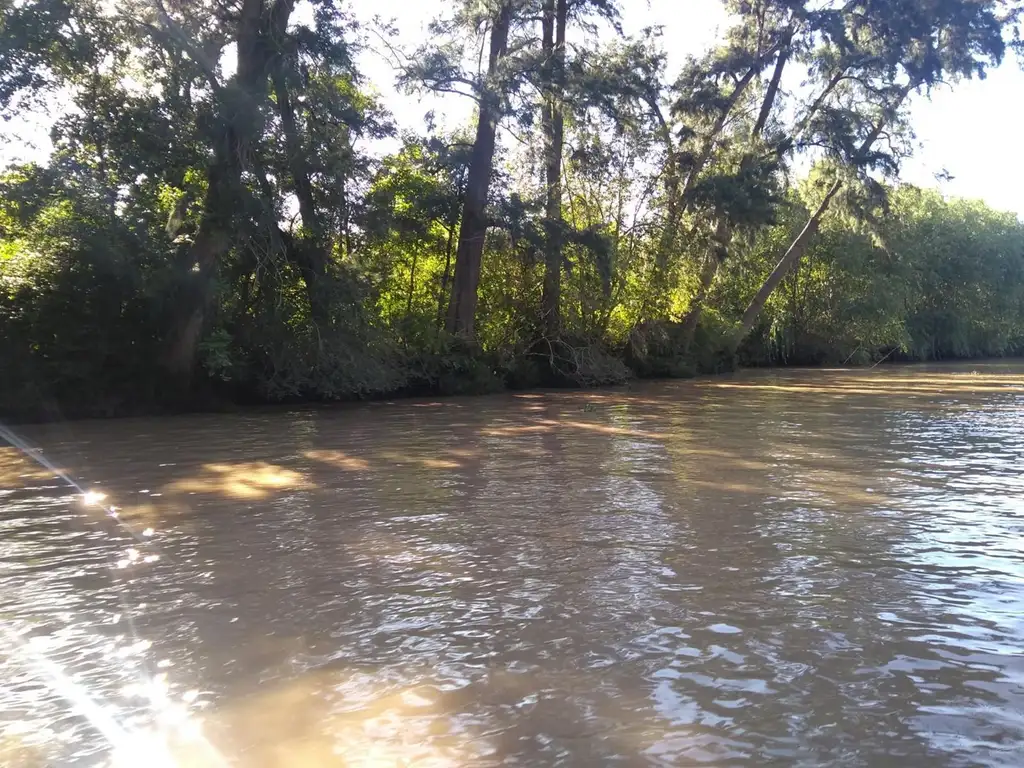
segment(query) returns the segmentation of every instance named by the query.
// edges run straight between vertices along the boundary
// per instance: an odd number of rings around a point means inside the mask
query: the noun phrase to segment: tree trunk
[[[742,341],[751,331],[756,320],[774,290],[804,253],[818,229],[822,218],[835,195],[842,186],[842,181],[837,180],[832,185],[819,205],[801,232],[790,246],[748,306],[742,318],[741,331],[738,341]]]
[[[700,174],[709,161],[718,137],[723,130],[730,114],[739,102],[742,95],[758,73],[761,67],[759,63],[749,69],[736,84],[727,104],[718,117],[711,130],[703,142],[700,153],[688,173],[681,193],[682,203],[681,215],[685,214],[690,202],[692,191]]]
[[[680,154],[676,146],[671,129],[663,114],[656,94],[651,94],[644,98],[658,125],[658,132],[665,149],[665,169],[663,185],[666,202],[664,221],[659,238],[655,259],[651,287],[645,294],[641,311],[641,318],[650,317],[653,302],[653,313],[660,318],[667,313],[668,299],[668,269],[672,255],[677,245],[679,226],[682,213],[680,207],[682,177],[680,171]]]
[[[231,247],[236,235],[236,218],[247,192],[242,180],[244,171],[252,159],[252,149],[263,129],[263,111],[267,97],[270,56],[273,49],[272,42],[284,34],[295,0],[275,0],[268,11],[263,0],[243,0],[238,18],[236,39],[238,66],[228,88],[217,87],[216,79],[211,82],[218,97],[227,92],[239,98],[219,105],[223,127],[207,171],[207,188],[199,228],[189,253],[189,261],[194,272],[189,278],[186,292],[177,305],[168,336],[169,342],[163,361],[165,369],[180,385],[187,386],[190,382],[203,329],[214,299],[213,283],[218,263]]]
[[[455,228],[458,222],[458,214],[456,212],[447,226],[448,230],[445,249],[445,262],[441,280],[440,289],[438,296],[437,319],[437,327],[440,331],[444,326],[444,300],[447,293],[451,274],[451,267],[454,245],[454,238]]]
[[[691,307],[683,321],[683,337],[684,351],[688,351],[691,345],[703,311],[703,306],[715,278],[722,263],[728,258],[729,250],[734,232],[734,227],[720,215],[715,235],[709,248],[699,288],[691,303]],[[772,111],[780,89],[781,78],[789,57],[789,44],[792,38],[790,33],[779,55],[756,120],[751,130],[750,138],[753,143],[761,136]],[[752,157],[749,153],[741,160],[741,168],[749,167]]]
[[[446,317],[445,313],[446,305],[452,273],[452,266],[457,232],[460,222],[461,207],[459,201],[464,197],[466,188],[466,169],[462,168],[455,180],[455,184],[448,218],[445,224],[447,231],[445,250],[445,260],[437,302],[437,330],[444,330]]]
[[[561,324],[560,307],[563,254],[562,221],[562,191],[561,178],[564,132],[564,116],[562,106],[565,63],[565,40],[569,0],[545,0],[543,10],[543,51],[542,78],[544,90],[544,103],[542,111],[542,127],[544,138],[546,188],[544,257],[545,265],[542,298],[542,322],[545,333],[550,337],[558,337]]]
[[[761,137],[770,116],[780,88],[781,78],[788,60],[790,50],[789,46],[792,39],[792,31],[786,38],[785,44],[779,52],[778,58],[756,121],[751,132],[751,137]]]
[[[214,297],[213,282],[218,261],[229,250],[233,237],[232,221],[224,214],[222,197],[227,186],[224,181],[225,169],[215,159],[207,173],[208,185],[203,204],[203,211],[198,229],[186,262],[193,271],[186,276],[183,296],[175,303],[169,331],[167,348],[162,359],[163,367],[180,387],[187,388],[191,381],[199,340]]]
[[[273,82],[276,99],[276,104],[284,135],[289,168],[303,226],[314,239],[319,239],[323,229],[316,214],[316,209],[309,167],[300,135],[296,116],[291,100],[286,74],[280,68],[273,74]]]
[[[276,104],[284,135],[292,186],[299,204],[299,210],[305,236],[297,239],[288,255],[299,268],[304,283],[312,321],[319,327],[327,327],[330,323],[330,306],[325,284],[328,270],[328,244],[325,230],[317,213],[309,164],[303,147],[298,124],[287,83],[287,77],[283,63],[274,70],[272,78],[276,99]]]
[[[475,333],[475,322],[481,266],[487,228],[486,209],[495,149],[497,128],[501,115],[501,99],[493,81],[506,50],[512,15],[512,2],[503,2],[494,18],[491,32],[487,78],[481,90],[477,131],[470,159],[456,259],[455,270],[447,321],[447,331],[472,339]]]
[[[406,319],[410,318],[412,314],[412,310],[415,288],[415,281],[418,256],[418,249],[413,249],[412,258],[410,266],[409,286],[408,287]]]
[[[656,255],[656,271],[658,276],[663,276],[668,269],[671,256],[677,244],[680,218],[681,218],[680,201],[681,192],[680,187],[681,179],[678,169],[678,159],[672,151],[668,160],[671,166],[666,175],[664,185],[666,198],[665,215],[665,224],[660,234],[658,249]]]
[[[351,131],[348,127],[342,127],[344,154],[347,162],[345,167],[339,174],[338,186],[340,193],[340,226],[339,233],[344,259],[350,262],[355,258],[355,251],[352,222],[352,193],[349,176],[353,155],[353,149]]]

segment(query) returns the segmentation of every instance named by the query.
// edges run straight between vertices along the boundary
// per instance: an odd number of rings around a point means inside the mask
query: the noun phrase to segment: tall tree
[[[476,130],[469,161],[446,327],[450,333],[470,339],[475,335],[479,284],[488,226],[487,210],[499,125],[509,108],[510,92],[517,90],[521,73],[508,63],[510,42],[526,8],[525,0],[488,0],[482,4],[461,0],[449,16],[435,20],[430,27],[437,40],[420,47],[400,74],[400,81],[408,87],[464,95],[477,103]],[[481,31],[487,52],[485,67],[472,71],[472,42],[481,38]],[[516,41],[512,46],[519,48],[522,42]]]
[[[771,65],[771,74],[766,84],[755,93],[740,93],[731,108],[746,107],[757,116],[752,122],[746,118],[736,121],[729,138],[742,148],[738,158],[727,160],[725,166],[713,167],[704,183],[709,189],[718,191],[710,200],[709,217],[713,231],[708,235],[706,252],[699,273],[697,288],[683,321],[683,345],[687,349],[692,341],[714,281],[727,257],[735,231],[740,226],[763,226],[772,220],[773,181],[780,168],[776,148],[764,144],[764,132],[779,100],[783,75],[792,56],[798,28],[809,29],[804,22],[805,13],[801,3],[790,0],[762,0],[738,7],[742,22],[731,34],[732,45],[753,55],[761,66],[758,76]]]
[[[235,44],[237,64],[235,73],[224,82],[217,72],[215,63],[190,35],[183,22],[174,18],[160,2],[155,2],[152,23],[142,21],[155,39],[172,50],[187,57],[200,68],[217,104],[220,119],[215,126],[212,138],[212,153],[205,170],[207,183],[198,228],[187,257],[193,274],[184,287],[173,321],[165,363],[170,373],[186,383],[192,374],[199,341],[214,298],[214,281],[219,261],[234,244],[239,208],[260,212],[260,218],[275,231],[273,212],[262,207],[259,195],[243,183],[243,174],[262,175],[253,161],[257,151],[256,145],[265,127],[272,40],[283,35],[293,8],[293,0],[276,0],[269,8],[263,0],[244,0],[238,14],[223,28],[224,36]],[[198,8],[178,8],[179,12],[203,12]]]
[[[561,278],[563,262],[562,244],[563,238],[562,203],[562,162],[565,118],[563,107],[566,67],[566,29],[568,20],[569,0],[543,0],[542,19],[542,61],[541,76],[543,101],[542,112],[542,128],[544,137],[545,193],[545,214],[544,275],[541,312],[544,329],[549,336],[557,336],[560,329]]]
[[[447,330],[451,333],[472,338],[475,332],[476,313],[482,261],[488,225],[486,209],[493,167],[498,125],[502,115],[502,95],[497,81],[502,63],[507,54],[508,39],[513,17],[513,2],[503,2],[498,5],[491,24],[487,72],[479,91],[479,106],[476,134],[469,162],[451,297],[447,318]]]

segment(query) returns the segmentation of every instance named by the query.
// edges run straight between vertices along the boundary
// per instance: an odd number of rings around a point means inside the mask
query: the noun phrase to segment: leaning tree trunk
[[[734,233],[734,226],[722,216],[719,220],[715,235],[709,248],[698,291],[691,303],[691,307],[683,321],[683,341],[684,351],[688,351],[693,341],[711,287],[721,266],[727,258]],[[761,136],[770,116],[779,93],[782,75],[788,61],[790,51],[789,46],[793,36],[791,32],[786,38],[786,42],[780,51],[756,120],[750,134],[750,142],[755,142]],[[741,162],[741,168],[748,168],[752,158],[748,153]]]
[[[786,275],[801,258],[819,227],[821,220],[842,184],[842,180],[836,180],[801,232],[793,242],[748,306],[743,316],[741,324],[741,333],[734,339],[737,345],[743,341],[753,328],[757,318],[774,290]],[[864,158],[880,136],[890,114],[895,112],[907,97],[917,86],[918,82],[914,81],[900,89],[893,103],[887,106],[887,114],[882,117],[857,149],[855,157]]]
[[[654,311],[661,316],[668,309],[665,298],[668,288],[670,259],[678,238],[679,222],[688,211],[692,200],[692,193],[699,177],[711,159],[715,144],[725,127],[729,117],[760,69],[760,63],[756,63],[735,83],[733,91],[704,140],[699,153],[692,161],[684,181],[679,172],[679,153],[674,146],[668,126],[656,108],[655,112],[660,124],[664,142],[666,147],[668,167],[665,181],[666,203],[666,224],[661,236],[656,254],[651,290],[656,294]]]
[[[542,295],[542,316],[544,330],[549,337],[558,337],[561,325],[560,304],[563,255],[562,238],[562,191],[561,178],[564,132],[564,116],[562,108],[565,62],[565,40],[569,0],[545,0],[543,11],[543,52],[542,77],[545,89],[542,116],[542,126],[544,137],[546,188],[544,261],[545,267]]]
[[[494,79],[501,61],[505,56],[512,15],[511,2],[504,2],[494,19],[491,33],[487,81],[482,88],[476,136],[470,158],[452,290],[447,319],[447,331],[471,339],[475,333],[475,320],[483,252],[487,228],[486,207],[492,171],[497,128],[501,113],[500,95],[495,89]]]
[[[819,228],[821,220],[835,195],[842,186],[842,180],[837,180],[833,184],[798,236],[792,243],[752,300],[744,313],[741,324],[741,333],[738,340],[742,341],[751,331],[756,320],[774,290],[804,254],[813,237]]]

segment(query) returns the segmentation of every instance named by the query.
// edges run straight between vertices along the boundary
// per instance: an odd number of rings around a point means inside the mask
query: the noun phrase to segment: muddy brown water
[[[134,545],[103,511],[10,448],[0,454],[0,763],[13,766],[107,764],[115,740],[130,764],[158,765],[169,754],[182,766],[690,766],[1024,766],[1024,363],[749,373],[694,382],[639,384],[626,390],[375,404],[356,408],[277,410],[244,414],[75,423],[22,429],[23,438],[105,500],[145,542]]]

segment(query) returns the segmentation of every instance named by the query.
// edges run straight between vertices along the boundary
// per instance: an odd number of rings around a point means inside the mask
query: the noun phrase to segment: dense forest
[[[1014,45],[1018,8],[997,0],[851,0],[842,4],[792,0],[725,0],[732,25],[715,46],[670,71],[658,29],[626,37],[617,0],[453,0],[417,49],[400,46],[389,23],[356,18],[343,0],[0,0],[0,105],[6,118],[64,103],[53,124],[50,158],[0,171],[0,412],[8,416],[107,415],[213,403],[351,399],[384,395],[494,391],[503,387],[584,386],[724,370],[736,365],[844,363],[1003,355],[1024,353],[1024,224],[1016,216],[897,182],[900,163],[915,147],[908,107],[935,87],[985,75]],[[441,93],[473,104],[471,121],[455,131],[426,118],[418,133],[400,132],[378,88],[358,70],[359,52],[371,45],[391,53],[403,94]]]

